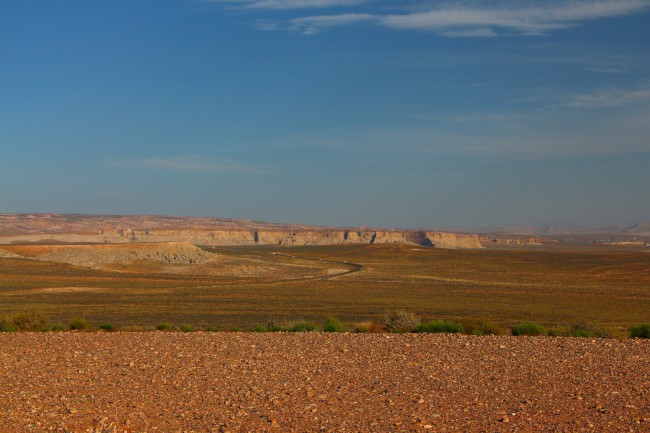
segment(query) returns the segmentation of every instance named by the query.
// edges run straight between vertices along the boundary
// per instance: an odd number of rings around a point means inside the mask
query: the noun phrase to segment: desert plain
[[[565,235],[476,234],[351,228],[333,229],[298,226],[269,226],[254,222],[180,220],[4,214],[0,234],[0,317],[36,311],[61,329],[81,317],[92,331],[0,333],[0,432],[31,431],[110,432],[179,431],[481,431],[650,431],[650,346],[647,339],[627,339],[629,327],[650,322],[650,251],[646,234]],[[483,321],[494,325],[500,335],[357,333],[360,323],[380,323],[386,310],[405,310],[422,320]],[[340,320],[343,332],[241,332],[312,322],[318,329],[329,316]],[[508,336],[512,326],[533,321],[565,337]],[[160,324],[192,332],[156,331]],[[109,325],[114,332],[95,331],[100,324]],[[579,330],[586,338],[569,337]]]

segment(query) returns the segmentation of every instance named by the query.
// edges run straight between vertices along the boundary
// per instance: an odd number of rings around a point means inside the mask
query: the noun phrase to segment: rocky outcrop
[[[444,248],[469,248],[471,249],[483,247],[480,242],[478,236],[474,234],[463,234],[439,232],[426,232],[426,237],[432,242],[433,246]]]
[[[169,264],[188,264],[203,263],[211,259],[213,255],[187,242],[170,242],[168,243],[151,243],[92,245],[28,245],[14,246],[13,250],[18,255],[43,261],[59,262],[88,267],[96,267],[104,264],[127,263],[138,261],[151,261]]]

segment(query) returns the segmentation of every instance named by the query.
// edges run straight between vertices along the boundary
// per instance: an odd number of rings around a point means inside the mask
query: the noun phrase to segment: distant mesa
[[[276,224],[250,220],[210,218],[153,216],[144,215],[130,216],[115,216],[64,214],[0,214],[0,244],[42,243],[92,243],[114,244],[138,242],[150,243],[169,242],[186,242],[194,245],[213,246],[264,245],[290,246],[364,244],[405,244],[443,248],[483,248],[477,235],[433,231],[359,228],[338,228],[291,224]]]
[[[359,227],[329,227],[295,224],[278,224],[245,219],[236,219],[139,215],[118,216],[111,215],[49,214],[0,214],[0,244],[79,244],[83,243],[104,244],[180,242],[201,246],[235,246],[256,245],[297,246],[373,244],[402,244],[426,247],[466,249],[588,244],[641,247],[650,244],[650,223],[641,223],[633,226],[593,227],[514,226],[465,228],[454,230],[408,230]]]

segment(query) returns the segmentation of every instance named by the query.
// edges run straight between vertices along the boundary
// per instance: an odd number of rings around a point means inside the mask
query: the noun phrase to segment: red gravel
[[[304,333],[297,334],[116,332],[112,333],[0,333],[0,432],[60,431],[83,432],[263,432],[414,432],[419,431],[506,432],[650,432],[650,341],[533,337],[484,337],[437,335],[344,334]]]

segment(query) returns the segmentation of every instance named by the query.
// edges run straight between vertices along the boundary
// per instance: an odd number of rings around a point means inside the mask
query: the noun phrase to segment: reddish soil
[[[535,337],[484,337],[437,335],[343,334],[307,333],[298,334],[117,332],[113,333],[0,333],[0,432],[62,431],[75,432],[315,432],[418,432],[422,431],[503,432],[650,432],[650,341]]]

